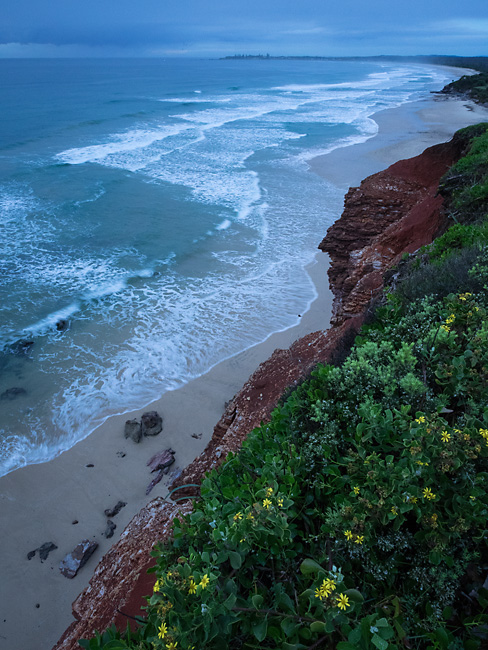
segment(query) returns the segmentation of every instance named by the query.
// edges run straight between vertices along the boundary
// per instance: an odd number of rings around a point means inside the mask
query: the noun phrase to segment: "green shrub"
[[[485,563],[488,460],[488,376],[488,329],[483,301],[468,293],[437,301],[427,300],[400,318],[392,310],[393,321],[384,314],[381,342],[374,341],[376,330],[371,327],[341,367],[322,366],[273,414],[272,421],[250,434],[241,451],[203,481],[201,498],[193,513],[176,524],[173,542],[155,551],[157,582],[150,601],[144,635],[150,647],[163,648],[308,648],[323,638],[329,648],[399,648],[406,635],[420,647],[428,647],[432,635],[452,634],[444,625],[460,626],[461,616],[457,594],[469,563]],[[408,340],[408,322],[427,320],[421,343]],[[431,372],[425,376],[422,355],[430,355]],[[397,326],[405,338],[398,347],[394,343]],[[478,605],[472,615],[483,615]]]
[[[456,222],[471,223],[484,219],[488,214],[488,123],[483,123],[458,131],[459,137],[468,140],[468,153],[460,159],[444,176],[440,184],[440,192],[444,196],[448,211]]]

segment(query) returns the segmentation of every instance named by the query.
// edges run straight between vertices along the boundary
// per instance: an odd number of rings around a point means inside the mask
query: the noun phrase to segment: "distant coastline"
[[[479,71],[488,71],[488,57],[472,57],[441,55],[418,55],[412,56],[390,55],[362,56],[343,57],[323,56],[272,55],[268,54],[236,54],[219,58],[222,60],[287,60],[310,61],[379,61],[405,63],[424,63],[454,67],[465,68],[469,68]]]

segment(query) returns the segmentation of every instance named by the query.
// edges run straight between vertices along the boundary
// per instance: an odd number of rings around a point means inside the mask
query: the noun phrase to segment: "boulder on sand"
[[[145,436],[154,436],[159,434],[162,430],[162,417],[155,411],[151,411],[143,414],[141,420],[142,434]]]
[[[132,419],[125,422],[124,434],[126,439],[131,438],[135,443],[139,443],[142,437],[142,430],[141,423],[136,419]]]
[[[78,544],[72,552],[67,555],[61,562],[59,567],[61,574],[70,579],[74,578],[78,572],[86,563],[98,546],[98,543],[84,539]]]

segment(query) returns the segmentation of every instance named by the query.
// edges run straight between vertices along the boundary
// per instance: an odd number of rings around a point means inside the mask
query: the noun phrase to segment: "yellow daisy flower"
[[[167,632],[167,627],[166,623],[162,622],[160,628],[159,627],[158,637],[161,639],[163,639]]]
[[[336,603],[339,608],[343,610],[346,610],[349,605],[349,601],[348,597],[344,594],[340,594],[337,599]]]
[[[204,589],[207,587],[210,581],[207,574],[204,574],[204,576],[202,578],[199,586],[201,586],[203,590]]]

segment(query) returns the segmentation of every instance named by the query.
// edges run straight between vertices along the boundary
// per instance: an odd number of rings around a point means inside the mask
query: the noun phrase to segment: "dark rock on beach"
[[[35,556],[36,552],[39,552],[40,561],[42,562],[47,559],[50,552],[58,548],[53,542],[47,542],[27,554],[27,559],[30,560]]]
[[[159,434],[162,430],[162,417],[155,411],[151,411],[143,414],[141,420],[142,434],[145,436],[154,436]]]
[[[170,448],[157,453],[151,457],[151,459],[147,462],[147,466],[150,467],[151,472],[164,469],[172,465],[175,461],[174,457],[175,451]]]
[[[171,465],[175,462],[174,457],[175,452],[170,448],[157,453],[147,462],[147,466],[150,467],[152,473],[158,471],[158,473],[149,484],[146,490],[146,495],[148,495],[156,484],[160,482],[164,474],[167,474]]]
[[[0,400],[8,400],[12,401],[20,396],[28,394],[24,388],[20,387],[12,387],[3,392],[0,396]]]
[[[98,542],[92,542],[86,539],[80,542],[71,553],[68,554],[61,562],[59,567],[61,574],[70,579],[74,578],[78,572],[86,563],[98,546]]]
[[[116,524],[114,524],[114,522],[109,519],[108,518],[106,528],[103,534],[107,538],[111,538],[113,535],[116,528]]]
[[[136,420],[138,419],[134,419],[126,421],[124,431],[125,438],[131,438],[135,443],[139,443],[142,437],[142,430],[141,423]]]
[[[22,354],[28,355],[34,345],[34,341],[30,340],[20,339],[22,340],[17,341],[10,346],[10,350],[15,354],[24,355]]]
[[[126,502],[120,501],[118,501],[116,505],[112,508],[105,509],[104,512],[105,516],[109,518],[116,516],[120,511],[121,509],[127,505]]]

